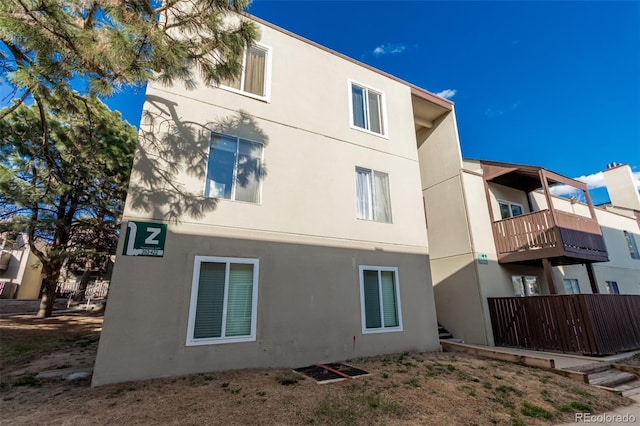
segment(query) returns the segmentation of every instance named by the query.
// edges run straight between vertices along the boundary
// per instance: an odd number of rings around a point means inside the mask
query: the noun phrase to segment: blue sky
[[[470,158],[538,165],[573,178],[584,177],[595,189],[590,192],[596,203],[607,201],[608,197],[597,174],[610,162],[629,163],[640,179],[640,2],[577,2],[573,1],[539,2],[505,1],[496,2],[364,1],[298,1],[254,0],[249,11],[260,18],[431,91],[449,97],[455,104],[463,156]],[[106,101],[112,108],[120,110],[131,123],[138,124],[144,95],[140,91],[135,95],[121,93]]]
[[[590,176],[587,181],[596,186],[602,185],[602,179],[592,175],[604,169],[609,162],[629,163],[635,172],[640,172],[640,2],[514,2],[340,1],[289,1],[255,0],[249,12],[279,26],[436,93],[447,95],[455,104],[462,150],[464,157],[537,165],[571,177]],[[595,202],[607,201],[608,197],[605,189],[595,189],[591,192]]]

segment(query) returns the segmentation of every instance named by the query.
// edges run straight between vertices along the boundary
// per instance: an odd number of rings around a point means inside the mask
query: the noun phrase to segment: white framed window
[[[195,256],[186,345],[189,346],[256,341],[256,334],[257,302],[258,290],[259,259]]]
[[[388,174],[374,170],[357,167],[355,168],[356,180],[357,208],[357,218],[362,219],[390,223],[392,222],[390,190]]]
[[[208,197],[255,203],[261,203],[261,191],[263,172],[263,143],[251,141],[233,136],[212,133],[209,150],[205,183],[204,195]]]
[[[524,211],[522,205],[517,203],[510,202],[508,201],[498,200],[498,202],[502,219],[505,219],[522,215]]]
[[[240,75],[233,79],[222,80],[219,87],[269,102],[270,98],[271,62],[272,52],[272,48],[259,44],[254,44],[245,49],[242,61],[242,71]]]
[[[606,281],[606,288],[608,293],[611,294],[620,294],[617,282],[615,281]]]
[[[398,267],[371,266],[361,265],[359,268],[360,282],[362,334],[403,331],[399,288]]]
[[[515,297],[523,297],[535,295],[540,295],[540,290],[537,276],[512,276],[512,282],[514,290]]]
[[[634,235],[626,231],[623,231],[628,247],[630,255],[632,259],[640,259],[640,253],[639,251],[635,240]]]
[[[565,294],[581,294],[580,289],[578,279],[566,278],[563,281],[565,292]]]
[[[351,126],[356,129],[365,131],[382,136],[387,137],[385,102],[384,92],[366,86],[357,82],[349,80],[350,98]]]

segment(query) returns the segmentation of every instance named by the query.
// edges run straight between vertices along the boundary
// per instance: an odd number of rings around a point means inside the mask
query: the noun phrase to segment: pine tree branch
[[[86,19],[85,20],[84,25],[84,29],[93,29],[94,23],[94,19],[96,14],[99,9],[97,2],[93,2],[91,9],[90,9]]]
[[[30,89],[27,89],[23,95],[10,107],[6,109],[4,109],[0,115],[0,119],[2,119],[10,114],[14,111],[21,105],[23,104],[26,99],[31,93]]]

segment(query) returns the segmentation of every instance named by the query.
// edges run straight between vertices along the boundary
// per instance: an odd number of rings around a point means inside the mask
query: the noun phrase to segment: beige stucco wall
[[[572,202],[568,199],[551,195],[553,206],[556,210],[574,214],[585,217],[591,217],[591,214],[588,205],[580,202]],[[547,202],[544,193],[537,191],[530,192],[530,196],[534,210],[540,210],[547,209]]]
[[[494,220],[501,220],[501,215],[498,201],[506,201],[519,204],[523,207],[523,214],[529,213],[530,211],[528,200],[527,193],[523,191],[498,184],[493,183],[489,183],[489,190],[491,202],[491,206],[493,213]]]
[[[640,195],[634,180],[631,168],[627,165],[620,165],[616,167],[607,169],[602,172],[606,183],[606,187],[611,201],[613,205],[637,210],[640,210]]]
[[[42,283],[41,264],[35,255],[27,248],[21,250],[14,250],[10,251],[12,258],[9,264],[7,271],[0,271],[0,281],[7,282],[13,284],[18,284],[17,291],[14,298],[21,299],[38,299],[40,288]]]
[[[425,248],[427,239],[420,191],[418,158],[414,131],[410,87],[266,26],[261,26],[261,44],[272,47],[271,97],[269,103],[217,88],[198,87],[194,92],[177,86],[166,88],[151,84],[147,92],[146,114],[155,115],[155,133],[165,144],[177,141],[182,154],[179,158],[153,149],[150,144],[142,145],[138,156],[159,157],[180,169],[170,177],[176,186],[198,198],[203,194],[209,129],[265,142],[264,158],[267,174],[263,184],[261,205],[221,201],[213,212],[181,217],[183,221],[214,223],[269,232],[291,234],[294,241],[304,235],[371,241]],[[391,190],[393,225],[356,220],[355,166],[369,168],[388,173]],[[382,91],[385,96],[388,138],[350,128],[350,79]],[[128,196],[125,216],[161,219],[174,207],[154,199],[151,208],[143,209],[133,193]],[[143,185],[150,164],[138,160],[132,180],[146,188],[152,184]],[[292,58],[304,58],[292,66]],[[246,217],[252,217],[248,227]]]
[[[271,96],[268,102],[217,88],[200,87],[195,91],[149,84],[138,148],[123,220],[166,222],[170,225],[163,258],[123,257],[121,240],[92,383],[96,384],[235,368],[268,367],[298,367],[311,363],[410,350],[438,350],[439,346],[430,273],[425,222],[410,89],[403,84],[263,25],[261,43],[272,48]],[[197,346],[185,346],[194,260],[195,255],[260,259],[256,342]],[[264,142],[265,175],[259,204],[203,197],[210,131]],[[358,270],[359,265],[398,267],[404,330],[400,333],[362,334]],[[388,173],[393,223],[383,223],[356,219],[356,166]],[[350,128],[350,78],[384,93],[388,135],[381,137]]]
[[[439,349],[428,259],[426,255],[396,253],[369,248],[365,250],[263,241],[218,238],[216,227],[204,226],[169,226],[164,258],[141,258],[120,256],[114,270],[105,320],[93,377],[93,385],[99,385],[114,382],[235,368],[270,367],[300,367],[313,363],[343,360],[355,357],[406,351],[431,351]],[[255,258],[260,260],[257,317],[257,338],[255,342],[198,346],[185,346],[194,260],[195,255]],[[358,265],[394,266],[398,268],[403,332],[362,334]]]

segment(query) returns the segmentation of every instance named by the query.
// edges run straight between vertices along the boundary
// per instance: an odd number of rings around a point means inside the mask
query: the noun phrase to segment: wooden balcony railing
[[[493,227],[499,262],[508,262],[568,256],[567,257],[588,261],[608,261],[606,247],[598,223],[593,219],[556,210],[556,223],[550,210],[542,210],[494,222]]]
[[[525,348],[536,350],[546,350],[589,355],[604,355],[633,350],[640,348],[640,295],[575,294],[542,296],[498,298],[489,298],[488,302],[492,325],[495,345]]]

